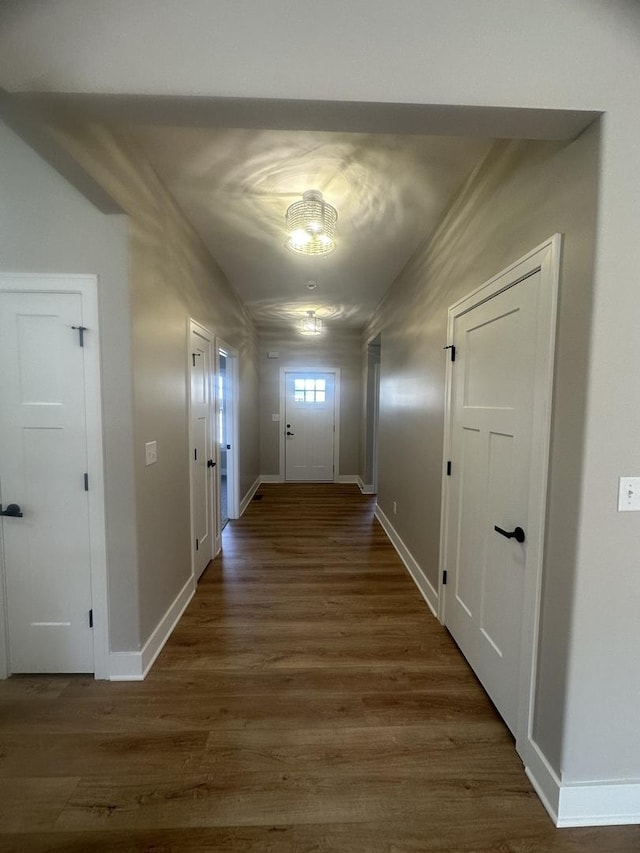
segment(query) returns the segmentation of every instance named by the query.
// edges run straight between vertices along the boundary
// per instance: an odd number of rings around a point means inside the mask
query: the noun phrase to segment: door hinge
[[[93,609],[90,609],[89,612],[89,627],[92,628],[93,628],[94,623],[93,616]]]
[[[79,331],[79,343],[80,347],[84,347],[84,332],[88,330],[87,327],[81,326],[72,326],[71,329]]]
[[[451,476],[452,472],[452,463],[450,459],[447,463],[446,470],[447,476]]]
[[[194,460],[197,461],[197,448],[194,448]]]
[[[197,537],[196,539],[196,551],[200,550],[199,549],[199,541]]]
[[[445,350],[451,350],[450,357],[451,362],[455,362],[456,358],[456,349],[455,345],[449,345],[442,348]]]
[[[447,585],[447,570],[444,570],[442,576],[442,581],[443,585]]]
[[[88,473],[84,473],[84,490],[87,491],[89,490],[89,482]]]

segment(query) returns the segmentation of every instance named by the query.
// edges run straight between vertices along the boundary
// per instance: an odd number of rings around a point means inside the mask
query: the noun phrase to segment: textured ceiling
[[[153,166],[201,236],[258,324],[290,322],[311,308],[328,321],[361,327],[421,241],[435,228],[459,187],[489,148],[488,140],[437,136],[342,133],[337,132],[167,127],[136,127],[133,132]],[[338,209],[337,249],[327,257],[303,258],[285,248],[284,216],[287,207],[309,189],[317,189]],[[305,285],[310,279],[318,284],[312,292]]]

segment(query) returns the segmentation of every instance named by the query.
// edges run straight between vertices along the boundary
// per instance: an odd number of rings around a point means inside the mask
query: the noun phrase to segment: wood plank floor
[[[396,853],[401,851],[619,853],[640,850],[639,827],[555,830],[528,782],[509,734],[446,631],[433,618],[373,516],[373,499],[362,496],[354,485],[263,485],[262,500],[252,502],[243,518],[227,525],[223,555],[209,566],[188,609],[145,683],[104,683],[84,677],[16,677],[0,685],[0,852],[53,851],[188,853],[272,851],[276,853]]]

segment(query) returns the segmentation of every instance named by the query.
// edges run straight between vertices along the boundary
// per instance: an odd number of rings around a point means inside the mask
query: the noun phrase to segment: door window
[[[296,378],[294,381],[294,402],[319,403],[324,403],[326,400],[326,380],[321,378],[310,378],[300,379]]]

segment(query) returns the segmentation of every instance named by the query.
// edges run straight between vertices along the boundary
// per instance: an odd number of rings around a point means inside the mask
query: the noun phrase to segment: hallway
[[[86,677],[17,677],[0,684],[0,852],[57,851],[235,853],[250,851],[348,853],[427,851],[619,853],[640,848],[638,826],[556,831],[526,778],[509,734],[448,635],[431,614],[373,516],[374,500],[348,484],[263,485],[243,517],[226,526],[223,555],[207,567],[194,600],[144,683],[106,683]]]

